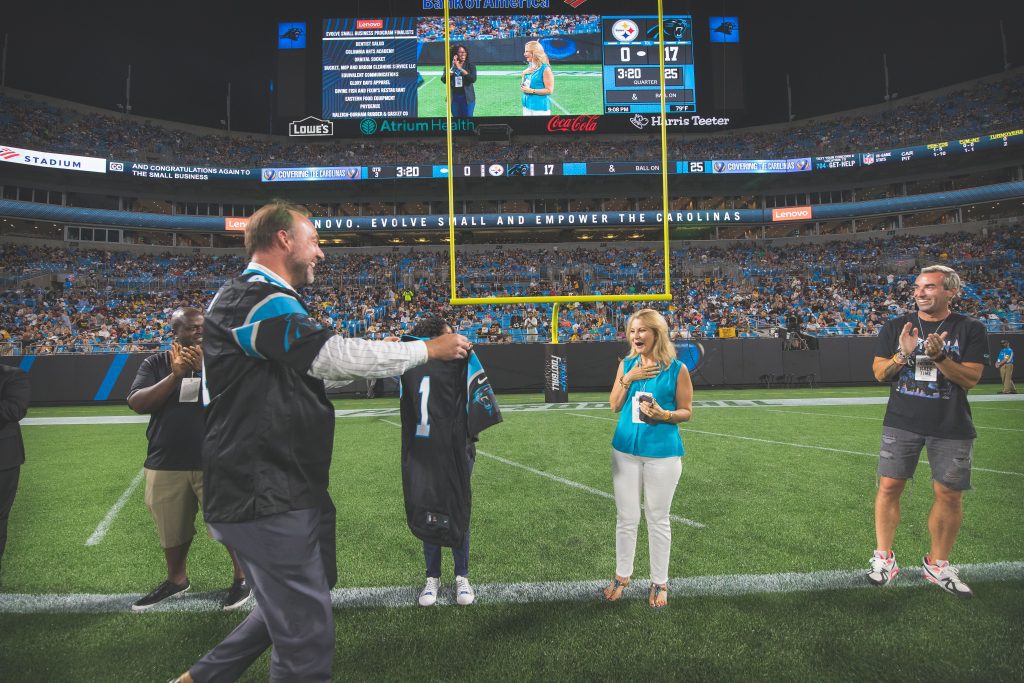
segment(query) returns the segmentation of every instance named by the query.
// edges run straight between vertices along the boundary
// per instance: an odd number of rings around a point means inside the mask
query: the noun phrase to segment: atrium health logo
[[[375,120],[370,118],[365,118],[360,122],[359,127],[361,133],[367,136],[375,134],[377,131],[377,124]]]

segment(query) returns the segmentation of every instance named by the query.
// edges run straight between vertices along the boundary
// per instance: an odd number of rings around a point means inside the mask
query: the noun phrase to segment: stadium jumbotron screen
[[[526,64],[524,49],[529,41],[538,41],[548,59],[555,86],[547,102],[553,115],[650,114],[660,112],[659,43],[657,15],[642,14],[615,16],[585,15],[522,15],[460,16],[451,18],[451,46],[464,45],[476,70],[474,117],[509,117],[523,115],[522,89]],[[442,78],[451,66],[445,54],[443,17],[325,18],[322,39],[322,110],[324,119],[347,119],[373,117],[418,118],[445,116],[445,93]],[[664,17],[666,112],[696,112],[692,17],[685,14]]]

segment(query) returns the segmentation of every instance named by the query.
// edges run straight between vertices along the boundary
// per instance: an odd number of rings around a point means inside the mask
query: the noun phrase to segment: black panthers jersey
[[[469,526],[471,499],[468,459],[475,457],[474,443],[479,433],[502,420],[492,388],[475,353],[470,353],[467,359],[451,361],[434,360],[406,372],[401,376],[402,476],[408,524],[412,533],[422,540],[444,546],[460,547]]]

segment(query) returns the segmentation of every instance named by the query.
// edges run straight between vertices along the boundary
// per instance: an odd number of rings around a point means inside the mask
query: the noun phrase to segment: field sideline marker
[[[601,497],[614,500],[614,496],[604,491],[533,468],[486,452],[477,448],[477,454],[497,461],[507,465],[523,469],[531,473]],[[670,515],[671,520],[684,525],[699,529],[707,528],[702,523],[676,515]],[[381,422],[400,428],[400,424],[382,418]]]
[[[906,570],[887,588],[873,587],[866,581],[864,569],[828,570],[805,573],[788,572],[764,574],[699,576],[669,579],[669,590],[677,606],[682,597],[726,597],[755,594],[770,594],[869,589],[882,594],[889,591],[929,586],[915,566]],[[29,614],[44,613],[79,614],[130,613],[131,603],[139,597],[138,593],[106,594],[0,594],[0,614]],[[608,583],[603,579],[589,581],[474,584],[478,605],[517,604],[555,602],[599,602],[599,590]],[[332,604],[335,609],[415,607],[421,585],[411,586],[344,588],[332,589]],[[1024,561],[1002,561],[998,562],[957,565],[972,584],[990,581],[1011,581],[1024,579]],[[204,612],[220,614],[223,591],[189,594],[153,607],[146,613],[187,612]],[[646,580],[636,576],[637,587],[626,588],[626,601],[646,600]],[[443,584],[438,604],[454,605],[453,584]],[[954,597],[937,595],[936,599],[956,601]]]
[[[686,427],[684,432],[757,442],[807,449],[870,457],[876,459],[880,456],[876,453],[863,452],[808,444],[802,444],[778,441],[761,438],[693,429]],[[971,466],[972,471],[978,471],[1019,476],[1024,476],[1022,472],[1004,471]],[[611,418],[600,416],[594,416],[577,413],[568,413],[574,416],[600,420],[617,421]]]
[[[87,546],[97,545],[102,541],[114,520],[122,509],[143,479],[145,470],[141,468],[130,484],[97,527],[93,533],[87,540],[85,544]]]

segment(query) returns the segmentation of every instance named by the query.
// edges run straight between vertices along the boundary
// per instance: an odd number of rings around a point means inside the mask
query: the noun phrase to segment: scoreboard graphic
[[[449,43],[467,48],[474,71],[474,117],[517,117],[523,115],[521,84],[525,67],[524,46],[535,39],[547,54],[554,83],[549,102],[551,112],[566,116],[615,114],[638,115],[660,113],[661,84],[664,79],[667,113],[696,113],[693,26],[691,15],[658,16],[640,15],[485,15],[452,18]],[[445,93],[451,58],[445,52],[443,17],[377,17],[324,19],[322,38],[322,118],[326,120],[357,119],[426,118],[444,116],[448,108]],[[664,43],[664,73],[661,68],[659,38]]]
[[[604,113],[660,113],[661,79],[659,52],[659,24],[657,16],[602,16],[603,50]],[[696,112],[692,25],[692,17],[687,15],[664,16],[662,27],[664,47],[665,110],[669,113]]]

